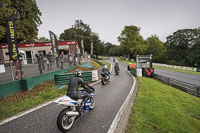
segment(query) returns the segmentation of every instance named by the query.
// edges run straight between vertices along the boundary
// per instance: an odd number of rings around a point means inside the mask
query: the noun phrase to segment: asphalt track
[[[172,71],[165,70],[161,69],[155,69],[155,74],[156,74],[170,78],[178,80],[192,84],[199,86],[200,86],[200,77],[199,75],[195,75],[191,74],[183,73]]]
[[[108,130],[112,122],[121,106],[129,93],[133,83],[131,76],[126,72],[127,66],[120,64],[120,73],[117,77],[112,71],[111,77],[111,81],[108,85],[103,85],[99,83],[93,86],[96,90],[95,94],[96,100],[96,106],[94,110],[90,111],[80,119],[75,122],[72,128],[68,133],[106,133]],[[13,120],[6,123],[0,126],[0,132],[3,133],[61,133],[57,128],[56,122],[59,112],[65,107],[54,104],[56,103],[52,103],[39,109]]]

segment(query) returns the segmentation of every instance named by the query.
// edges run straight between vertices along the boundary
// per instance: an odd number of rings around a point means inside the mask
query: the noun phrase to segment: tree
[[[110,49],[114,47],[114,45],[109,42],[107,42],[104,44],[105,50],[105,54],[108,55],[109,55],[109,53]]]
[[[35,0],[1,0],[0,5],[0,32],[0,41],[1,43],[5,43],[7,42],[6,35],[6,22],[10,15],[14,14],[16,30],[17,34],[18,42],[30,42],[34,41],[37,37],[38,31],[37,26],[38,26],[42,23],[40,19],[41,14],[40,10],[39,10]]]
[[[113,45],[109,50],[109,55],[112,56],[121,56],[122,55],[121,52],[121,47],[116,45]]]
[[[71,26],[73,27],[70,28],[63,31],[65,32],[60,34],[60,38],[58,39],[63,40],[77,40],[80,45],[82,39],[83,41],[84,39],[84,50],[88,52],[86,53],[90,53],[91,51],[91,43],[93,40],[94,50],[94,54],[103,54],[105,49],[104,50],[103,44],[96,33],[93,33],[90,28],[89,25],[85,24],[82,20],[75,20],[75,24]]]
[[[48,38],[44,37],[41,37],[37,40],[40,42],[45,42],[50,41]]]
[[[132,26],[125,26],[124,30],[122,32],[118,38],[118,40],[120,43],[120,45],[122,49],[123,54],[128,55],[132,58],[135,58],[137,54],[138,55],[144,54],[146,47],[146,46],[142,37],[139,32],[140,30],[140,28],[130,25]]]
[[[146,52],[144,52],[148,55],[152,54],[153,56],[153,61],[160,61],[159,58],[160,60],[166,51],[166,48],[156,35],[152,35],[151,37],[147,38],[146,42],[145,40],[147,47]]]
[[[173,64],[187,66],[195,66],[195,64],[199,61],[196,61],[198,56],[199,56],[200,52],[195,51],[199,48],[200,36],[200,29],[181,29],[183,30],[179,30],[173,33],[173,35],[169,35],[167,38],[167,43],[166,41],[165,45],[167,48],[167,53],[168,59],[170,64]],[[193,54],[196,53],[195,55]]]

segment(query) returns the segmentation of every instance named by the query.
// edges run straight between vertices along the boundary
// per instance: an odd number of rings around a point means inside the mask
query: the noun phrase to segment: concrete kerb
[[[135,96],[136,96],[137,88],[137,80],[132,76],[130,72],[127,71],[133,79],[133,84],[131,89],[127,97],[119,110],[112,123],[107,133],[124,133],[125,131],[129,116],[129,115],[131,112],[131,110]]]
[[[36,106],[32,108],[25,111],[19,113],[15,115],[2,120],[0,120],[0,125],[2,125],[8,122],[18,118],[22,116],[32,112],[43,107],[52,103],[58,99],[63,97],[66,95],[62,95],[64,96],[61,96],[52,100],[42,104]],[[94,83],[90,85],[92,86],[99,83],[100,82],[102,81],[100,80],[99,80]],[[111,66],[111,70],[109,71],[112,71],[112,63]]]

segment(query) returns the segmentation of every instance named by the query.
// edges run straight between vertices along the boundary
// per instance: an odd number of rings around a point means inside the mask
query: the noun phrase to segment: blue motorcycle
[[[101,79],[102,85],[108,84],[110,79],[110,76],[104,72],[105,73],[101,73],[102,78]]]
[[[74,121],[79,117],[83,115],[84,114],[80,113],[80,107],[83,100],[83,99],[74,100],[67,96],[65,96],[55,101],[57,104],[66,106],[66,108],[62,110],[58,116],[57,121],[57,126],[59,130],[65,132],[69,130],[73,125]],[[95,93],[94,95],[95,89],[87,84],[85,85],[88,87],[87,92],[90,94],[89,97],[88,101],[85,104],[84,108],[84,112],[88,112],[86,111],[91,110],[95,107]]]

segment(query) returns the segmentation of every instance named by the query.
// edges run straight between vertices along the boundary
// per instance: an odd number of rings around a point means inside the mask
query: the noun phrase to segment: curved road
[[[76,120],[72,128],[69,132],[72,133],[106,133],[110,126],[117,113],[127,96],[132,86],[133,81],[130,75],[125,71],[126,67],[121,66],[120,71],[120,75],[116,77],[113,71],[111,77],[111,82],[108,84],[103,86],[101,83],[94,85],[96,97],[96,107],[81,118],[81,119]],[[61,133],[57,128],[56,122],[58,114],[64,107],[52,103],[50,104],[16,119],[4,124],[0,126],[0,132],[3,133],[30,133]]]
[[[191,74],[183,73],[172,71],[170,71],[162,69],[155,69],[155,74],[156,74],[167,77],[178,80],[192,84],[199,86],[200,86],[200,76]]]

